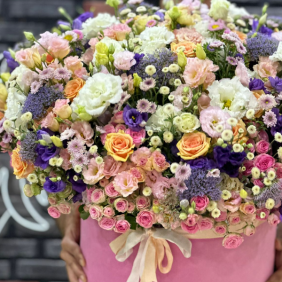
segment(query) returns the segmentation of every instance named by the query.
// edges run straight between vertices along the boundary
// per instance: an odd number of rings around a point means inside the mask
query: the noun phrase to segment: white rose
[[[233,79],[223,79],[219,81],[214,81],[213,84],[208,87],[209,95],[211,99],[210,106],[218,106],[228,112],[230,116],[239,119],[243,118],[249,109],[253,109],[257,110],[258,104],[257,100],[253,94],[248,88],[243,86],[240,81],[238,77],[234,77]]]
[[[97,36],[98,32],[102,30],[104,30],[114,24],[117,23],[117,19],[113,16],[107,13],[100,13],[94,18],[90,18],[83,23],[82,26],[82,31],[84,35],[87,39],[90,39],[96,36]]]
[[[84,106],[86,112],[92,116],[96,117],[102,114],[107,108],[111,104],[115,104],[119,102],[123,91],[121,86],[122,80],[119,76],[115,76],[111,74],[97,73],[88,79],[83,87],[79,92],[79,94],[73,101],[72,105],[71,105],[74,112],[78,109],[78,106]]]
[[[282,42],[279,42],[278,48],[277,50],[273,55],[269,57],[270,59],[271,60],[275,62],[278,61],[282,61]]]
[[[164,26],[162,27],[154,27],[148,28],[148,27],[141,33],[139,37],[142,41],[143,42],[142,47],[142,53],[154,53],[156,49],[159,49],[165,47],[166,45],[171,43],[175,38],[174,34],[165,27]]]
[[[192,132],[198,128],[200,127],[200,122],[198,118],[194,115],[190,113],[183,113],[180,115],[181,121],[181,122],[177,124],[178,129],[183,133],[188,133]]]
[[[230,2],[226,0],[212,0],[211,2],[211,6],[209,14],[212,18],[216,20],[221,19],[226,19],[228,15],[230,4]]]

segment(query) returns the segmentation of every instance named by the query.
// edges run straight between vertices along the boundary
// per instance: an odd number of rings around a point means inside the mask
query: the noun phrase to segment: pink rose
[[[103,211],[103,215],[106,217],[111,218],[115,215],[115,213],[112,207],[111,206],[108,206],[104,207]]]
[[[282,177],[282,163],[277,163],[279,162],[275,163],[274,167],[276,171],[276,174],[277,178],[281,179]]]
[[[91,194],[91,202],[92,202],[96,204],[98,204],[102,203],[106,200],[104,190],[100,189],[95,189]]]
[[[204,197],[198,196],[197,197],[193,197],[190,202],[195,202],[196,205],[195,210],[197,211],[201,211],[205,210],[209,203],[209,200],[207,196],[202,196]]]
[[[225,248],[230,249],[234,249],[238,247],[243,243],[244,239],[243,237],[238,234],[232,233],[224,237],[222,244]]]
[[[227,226],[225,222],[218,222],[220,223],[216,223],[214,229],[216,233],[221,235],[225,235],[227,231]]]
[[[116,198],[117,197],[121,195],[116,191],[114,187],[113,182],[111,182],[105,187],[105,191],[106,195],[112,198]]]
[[[97,205],[91,205],[89,208],[89,212],[92,219],[100,220],[102,218],[103,212],[103,208],[101,206]]]
[[[185,219],[185,224],[189,226],[194,226],[201,218],[202,217],[196,214],[189,214],[186,220]]]
[[[196,224],[192,226],[190,226],[186,224],[186,221],[182,221],[184,222],[181,222],[181,226],[182,230],[183,230],[191,234],[195,234],[196,232],[200,230],[199,226],[200,225]]]
[[[127,212],[130,213],[132,213],[135,209],[135,204],[133,202],[129,202],[128,204],[128,208]]]
[[[251,236],[254,235],[256,230],[255,227],[251,226],[247,226],[244,230],[244,234],[247,236]]]
[[[109,180],[106,178],[104,178],[99,181],[99,185],[104,188],[105,187],[109,184]]]
[[[150,205],[150,199],[148,197],[142,196],[138,196],[136,199],[136,204],[137,210],[140,210],[138,211],[148,208]]]
[[[55,116],[53,112],[49,112],[45,118],[41,120],[41,123],[40,121],[42,127],[44,128],[48,128],[53,131],[55,131],[55,132],[59,130],[59,124],[57,120],[56,121]]]
[[[221,211],[221,213],[219,217],[214,219],[216,220],[214,221],[218,222],[225,221],[227,218],[227,212],[223,211]]]
[[[245,202],[247,203],[242,203],[240,206],[240,211],[246,215],[253,214],[254,214],[256,210],[254,203],[250,202]]]
[[[260,171],[264,171],[263,172],[272,167],[275,165],[275,159],[271,156],[267,154],[263,154],[256,156],[256,158],[254,160],[254,165],[260,169]]]
[[[263,182],[259,179],[254,179],[253,182],[253,184],[259,186],[261,188],[265,187],[264,186]]]
[[[60,203],[57,207],[57,208],[61,214],[70,214],[71,212],[71,205],[67,202],[62,202],[64,203]]]
[[[124,132],[130,135],[132,137],[133,141],[133,142],[137,148],[143,143],[143,139],[144,139],[146,135],[146,131],[143,129],[142,129],[139,131],[134,131],[130,129],[128,129]]]
[[[263,140],[267,142],[269,142],[269,137],[266,131],[265,130],[261,130],[260,132],[259,130],[258,136],[257,136],[259,140]]]
[[[235,225],[241,222],[240,216],[239,212],[235,212],[233,213],[228,213],[227,218],[227,219],[230,225]]]
[[[49,215],[54,218],[59,218],[61,215],[60,211],[55,207],[54,206],[50,206],[47,210]]]
[[[144,211],[139,212],[136,218],[136,222],[142,227],[147,228],[151,228],[156,221],[155,215],[152,211],[146,210],[142,210]]]
[[[256,142],[256,146],[255,148],[257,153],[259,154],[263,154],[268,152],[270,147],[270,146],[269,142],[265,141],[266,140],[263,140],[259,141],[257,144]]]
[[[122,70],[130,70],[131,67],[136,64],[136,60],[134,58],[135,54],[132,52],[128,51],[125,51],[121,52],[114,54],[114,65],[117,69]]]
[[[128,207],[128,201],[125,199],[119,198],[114,201],[114,205],[115,209],[119,212],[124,213],[127,211]]]
[[[114,218],[110,218],[104,217],[99,221],[99,226],[103,229],[108,230],[112,230],[115,226],[116,220]]]
[[[108,179],[111,177],[115,176],[120,172],[125,169],[126,165],[126,164],[115,160],[112,156],[105,156],[104,159],[104,164],[105,162],[104,169],[104,174],[107,179]]]
[[[62,59],[67,56],[70,52],[70,48],[69,43],[68,41],[62,38],[58,37],[52,37],[48,43],[49,43],[49,47],[48,50],[55,58]]]
[[[118,233],[123,233],[127,232],[130,228],[130,223],[126,220],[118,220],[115,225],[114,231]]]
[[[273,213],[269,215],[268,219],[267,219],[269,224],[273,226],[275,226],[279,224],[280,223],[280,219],[278,215],[275,213]]]
[[[115,113],[111,120],[112,123],[119,124],[124,123],[123,115],[123,111],[119,111]]]
[[[158,151],[154,151],[150,157],[152,161],[152,165],[155,170],[159,172],[162,172],[167,169],[170,165],[166,160],[165,156]]]
[[[83,67],[83,65],[81,61],[78,56],[71,56],[67,57],[64,61],[65,65],[65,67],[73,72]]]
[[[256,219],[259,220],[264,220],[268,219],[268,217],[270,213],[270,211],[268,209],[264,208],[260,209],[257,209],[256,212]],[[266,215],[263,217],[261,217],[261,213],[263,213]]]
[[[70,106],[69,105],[69,100],[67,99],[58,99],[55,103],[55,107],[53,108],[53,112],[58,116],[63,119],[67,119],[71,116],[72,112],[72,110]]]
[[[229,200],[224,202],[223,207],[224,205],[224,209],[225,208],[231,212],[236,212],[238,210],[242,200],[239,194],[235,194],[237,195],[233,195],[233,197]]]
[[[207,230],[212,229],[214,224],[214,220],[211,218],[206,217],[202,217],[198,222],[199,229],[202,230]]]
[[[250,175],[253,167],[254,167],[254,161],[250,160],[246,160],[243,162],[243,166],[247,169],[243,172],[243,175],[248,176],[246,175]]]

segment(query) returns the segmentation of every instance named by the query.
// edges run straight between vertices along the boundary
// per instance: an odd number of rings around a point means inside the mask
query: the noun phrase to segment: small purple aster
[[[141,112],[139,113],[148,112],[151,105],[151,103],[146,99],[140,99],[139,101],[138,99],[137,106],[137,111]]]
[[[12,137],[11,134],[10,134],[6,132],[2,137],[2,141],[7,144],[11,142],[12,141]]]
[[[235,41],[235,45],[237,49],[237,51],[241,54],[246,54],[247,50],[243,44],[241,42],[237,41],[236,43]]]
[[[140,89],[144,91],[148,91],[150,89],[154,88],[156,86],[156,82],[154,78],[146,78],[145,80],[140,83]]]
[[[81,140],[77,138],[76,138],[72,140],[68,143],[68,145],[67,150],[68,148],[69,152],[73,154],[83,152],[84,150],[84,142]]]
[[[269,94],[265,94],[261,96],[258,100],[260,107],[264,110],[269,110],[276,106],[277,104],[274,96],[273,96]]]
[[[228,56],[227,55],[226,61],[230,64],[234,66],[238,65],[237,64],[237,61],[234,57]]]
[[[268,113],[267,111],[263,117],[263,121],[267,127],[272,127],[276,125],[277,121],[277,119],[275,113],[271,111],[268,111]]]
[[[82,167],[88,165],[89,161],[89,158],[83,154],[82,153],[78,154],[79,153],[75,154],[73,158],[72,157],[71,162],[74,168],[77,164],[78,165]]]
[[[32,94],[36,94],[42,86],[42,83],[37,81],[33,81],[35,82],[32,82],[30,89],[30,93]]]
[[[43,70],[42,70],[39,75],[39,78],[42,80],[48,80],[52,79],[54,74],[54,70],[51,68],[47,68]]]
[[[180,182],[176,185],[176,189],[178,193],[182,193],[186,190],[188,189],[185,183],[184,182]]]
[[[176,170],[175,174],[175,178],[179,181],[184,181],[189,179],[187,178],[189,178],[191,174],[191,170],[190,165],[186,164],[182,165],[179,165]]]
[[[214,48],[218,48],[222,46],[223,45],[225,44],[221,41],[217,40],[209,44],[209,47]]]
[[[71,76],[71,72],[65,68],[59,68],[55,70],[54,74],[54,78],[58,80],[69,80]]]
[[[156,111],[157,107],[156,103],[152,102],[151,101],[151,105],[148,111],[149,113],[154,114]]]

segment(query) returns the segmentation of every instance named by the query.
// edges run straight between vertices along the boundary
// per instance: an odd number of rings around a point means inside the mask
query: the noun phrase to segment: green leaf
[[[136,222],[136,218],[131,214],[126,214],[125,216],[125,220],[127,220],[130,224],[130,229],[135,230],[136,230],[137,223]]]
[[[84,220],[86,220],[90,215],[90,213],[89,212],[85,212],[84,207],[86,205],[81,205],[78,210],[79,210],[80,214],[80,217]]]

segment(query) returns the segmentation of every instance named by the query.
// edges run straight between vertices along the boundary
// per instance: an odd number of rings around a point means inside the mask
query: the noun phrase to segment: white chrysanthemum
[[[275,141],[281,143],[282,143],[282,134],[278,132],[274,134],[276,135],[273,137],[275,137]]]
[[[152,193],[152,189],[149,187],[145,187],[142,192],[143,192],[143,195],[147,197],[151,195]]]
[[[282,42],[279,42],[278,48],[276,52],[268,58],[270,58],[270,60],[275,61],[273,62],[280,61],[281,63],[282,59]]]
[[[270,210],[275,206],[275,201],[271,198],[267,199],[267,200],[265,204],[265,207]]]
[[[73,101],[72,105],[71,105],[74,112],[78,109],[79,106],[83,106],[86,112],[90,115],[96,117],[102,114],[107,108],[110,104],[114,104],[118,103],[121,99],[121,95],[123,91],[121,84],[122,84],[122,80],[120,76],[115,76],[111,74],[98,73],[88,79],[83,87],[79,92],[79,94]]]
[[[260,187],[257,185],[256,185],[252,187],[252,191],[254,195],[258,195],[260,192]]]
[[[218,208],[216,208],[212,210],[211,216],[214,218],[218,218],[220,216],[221,212]]]
[[[260,177],[260,171],[257,167],[253,167],[251,171],[252,177],[255,179],[259,179]]]
[[[162,142],[159,136],[155,136],[151,137],[150,141],[153,147],[154,146],[155,147],[163,145],[162,144]]]
[[[36,174],[34,173],[30,174],[29,174],[27,178],[27,180],[31,183],[38,183],[38,178]]]
[[[142,49],[142,53],[150,53],[150,54],[154,53],[156,49],[159,49],[165,47],[166,45],[171,43],[175,38],[174,34],[165,27],[164,26],[160,27],[153,27],[147,28],[140,34],[139,38],[143,41]]]
[[[87,20],[82,24],[82,31],[86,38],[89,39],[93,38],[93,37],[97,36],[98,32],[105,29],[118,22],[116,18],[107,13],[100,13],[94,18],[90,18]]]
[[[254,154],[250,152],[248,152],[247,155],[247,159],[249,160],[253,160],[254,158]]]
[[[200,127],[200,122],[198,118],[194,115],[190,113],[183,113],[180,115],[181,121],[181,122],[177,124],[178,129],[183,133],[189,133],[194,131]]]
[[[179,165],[179,164],[175,162],[170,165],[170,169],[173,174],[175,173]]]
[[[221,196],[223,200],[227,200],[231,198],[232,195],[230,191],[226,190],[223,190]]]
[[[169,131],[165,131],[163,135],[163,138],[166,143],[171,143],[173,141],[173,137],[174,137],[172,133]]]
[[[239,119],[243,118],[249,109],[256,109],[258,104],[257,100],[253,94],[248,88],[243,86],[240,81],[238,77],[235,77],[231,79],[223,79],[219,81],[216,80],[212,85],[208,87],[209,95],[211,102],[210,101],[211,106],[218,106],[226,111],[233,117]]]

